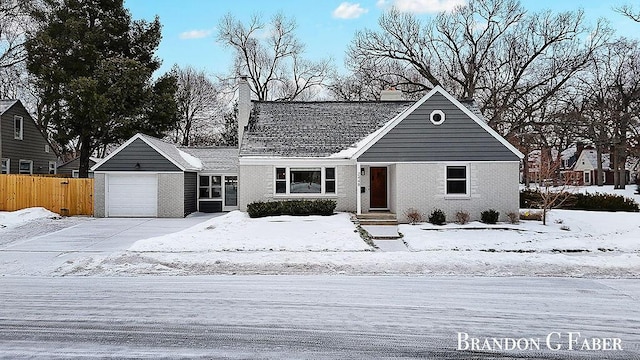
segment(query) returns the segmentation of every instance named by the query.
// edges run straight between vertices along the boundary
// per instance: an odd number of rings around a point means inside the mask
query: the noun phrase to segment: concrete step
[[[361,220],[365,219],[368,220],[372,219],[381,220],[397,220],[397,217],[395,213],[383,212],[374,212],[372,213],[366,213],[358,215],[356,217]]]
[[[384,219],[359,219],[359,221],[360,225],[365,226],[378,225],[382,226],[386,225],[391,226],[397,226],[398,224],[397,220],[393,219],[388,219],[390,220]]]
[[[362,225],[398,225],[397,217],[396,214],[387,212],[375,212],[373,213],[368,213],[357,215],[358,222]]]

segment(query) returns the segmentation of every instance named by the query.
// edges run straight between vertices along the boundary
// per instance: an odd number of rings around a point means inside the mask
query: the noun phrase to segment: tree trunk
[[[602,147],[601,145],[597,145],[596,147],[597,167],[596,175],[597,179],[596,178],[596,183],[599,187],[603,186],[603,178],[602,157]]]
[[[80,159],[79,174],[79,178],[88,178],[91,151],[90,146],[90,138],[88,136],[80,138]]]

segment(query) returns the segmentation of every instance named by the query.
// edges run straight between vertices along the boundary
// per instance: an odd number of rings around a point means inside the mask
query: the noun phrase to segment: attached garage
[[[138,133],[91,169],[94,173],[94,213],[96,217],[183,217],[197,210],[196,194],[197,190],[197,174],[203,167],[198,159],[159,139]]]
[[[105,177],[106,191],[106,217],[157,217],[158,213],[158,174],[119,174],[109,174]]]

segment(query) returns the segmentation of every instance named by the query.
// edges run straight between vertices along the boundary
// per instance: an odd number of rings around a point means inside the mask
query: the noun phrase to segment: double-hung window
[[[468,166],[464,165],[456,165],[454,166],[446,166],[446,194],[449,195],[460,196],[469,195],[469,181]]]
[[[314,194],[318,195],[327,194],[336,194],[336,169],[333,167],[315,167],[307,168],[285,167],[277,167],[275,170],[275,194],[291,194],[295,195]]]
[[[0,174],[9,174],[10,172],[10,159],[6,158],[2,158],[4,159],[1,159],[1,169]]]
[[[14,139],[21,140],[23,140],[23,117],[19,116],[15,115],[17,116],[14,116]]]
[[[19,174],[32,174],[33,172],[33,161],[29,160],[20,160],[19,163]]]
[[[49,161],[48,166],[49,174],[56,174],[56,162],[54,161]]]

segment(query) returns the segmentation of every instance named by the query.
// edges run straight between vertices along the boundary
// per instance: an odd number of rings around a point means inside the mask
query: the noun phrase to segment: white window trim
[[[44,149],[45,153],[50,153],[50,146],[47,144],[46,143]]]
[[[79,178],[79,170],[72,170],[72,178]]]
[[[197,191],[196,195],[197,207],[198,211],[200,211],[200,201],[207,202],[222,202],[222,212],[236,210],[240,207],[238,205],[232,206],[228,206],[226,203],[226,190],[225,183],[227,177],[235,177],[239,185],[239,178],[238,174],[234,174],[228,173],[229,174],[211,173],[197,173]],[[200,176],[221,176],[221,198],[199,198],[200,180]],[[236,192],[237,192],[236,197],[237,196],[236,204],[238,204],[240,200],[239,196],[240,190],[238,185]],[[210,184],[209,188],[211,188]]]
[[[332,197],[336,197],[338,194],[338,170],[337,166],[274,166],[272,178],[273,180],[273,196],[279,198],[311,198]],[[290,193],[290,176],[292,169],[293,171],[302,170],[320,170],[321,174],[321,193]],[[276,177],[278,168],[285,168],[285,177],[286,193],[276,193]],[[331,193],[326,193],[326,168],[333,168],[334,172],[335,192]]]
[[[3,158],[0,160],[5,161],[6,161],[6,173],[2,173],[5,174],[10,174],[10,159],[8,158]]]
[[[441,110],[433,110],[430,115],[430,121],[435,125],[441,125],[445,120],[445,113]],[[442,120],[438,121],[434,120],[434,116],[437,115],[435,114],[440,115],[441,119]]]
[[[14,139],[19,140],[23,140],[24,130],[24,120],[22,116],[14,115],[14,124],[13,122],[14,128]],[[16,122],[19,118],[20,124],[20,131],[18,136],[16,136],[16,125],[15,127]]]
[[[49,161],[48,164],[48,170],[49,174],[57,174],[57,169],[56,162],[54,161]],[[50,171],[53,170],[53,173]]]
[[[30,170],[29,175],[32,175],[33,173],[33,162],[32,160],[28,160],[20,159],[19,161],[18,174],[21,174],[26,175],[26,173],[22,173],[20,168],[21,163],[26,162],[28,162],[30,165]]]
[[[198,180],[197,182],[198,186],[197,197],[198,201],[223,201],[224,197],[224,175],[220,174],[198,174]],[[208,185],[210,196],[212,193],[213,186],[211,177],[220,177],[220,191],[221,197],[212,198],[214,197],[202,198],[200,196],[200,188],[204,186],[200,182],[200,177],[205,177],[205,176],[209,178],[209,185]]]
[[[444,189],[445,199],[471,199],[470,172],[470,165],[467,163],[446,163],[443,169],[444,175]],[[447,173],[447,167],[465,167],[465,171],[466,193],[464,194],[451,194],[447,193],[447,180],[448,182]]]

